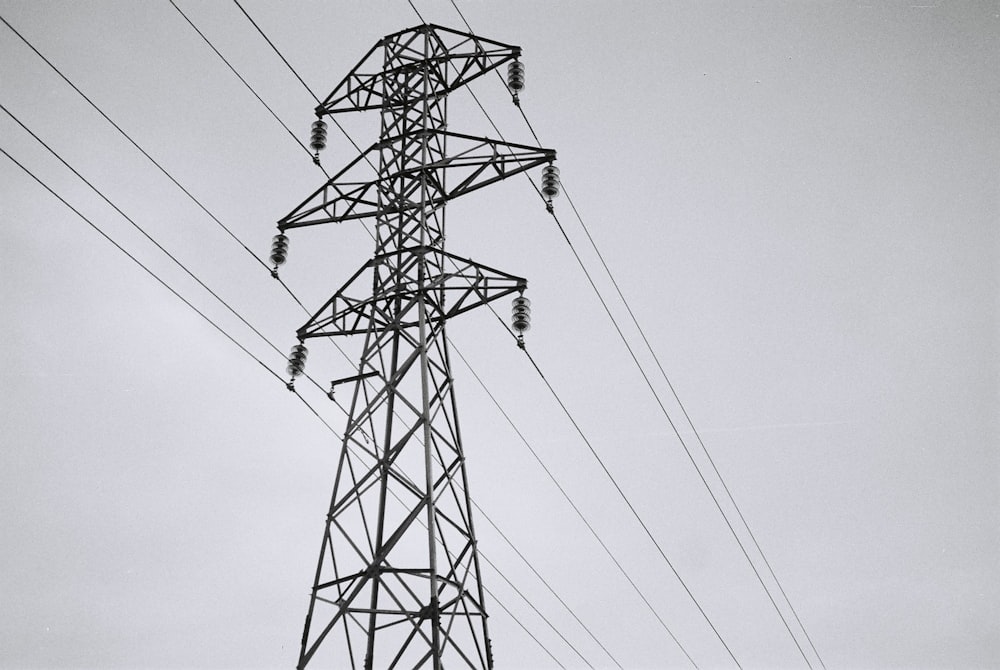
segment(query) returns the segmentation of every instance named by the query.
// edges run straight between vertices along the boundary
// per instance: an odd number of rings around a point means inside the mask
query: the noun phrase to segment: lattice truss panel
[[[445,329],[448,318],[525,289],[526,280],[445,252],[444,207],[449,200],[554,159],[554,151],[447,132],[447,93],[519,56],[519,48],[428,24],[384,37],[316,110],[319,115],[375,109],[381,113],[380,139],[279,222],[280,230],[372,217],[376,230],[375,254],[297,331],[300,339],[353,335],[364,339],[353,391],[302,642],[299,665],[360,668],[492,668],[483,592]],[[352,182],[358,167],[377,158],[377,178]]]

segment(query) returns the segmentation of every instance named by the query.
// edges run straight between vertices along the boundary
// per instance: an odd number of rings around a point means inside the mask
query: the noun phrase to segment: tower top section
[[[424,24],[386,36],[379,40],[315,110],[318,117],[346,112],[405,107],[428,97],[442,97],[475,79],[519,57],[521,48],[433,24]],[[416,71],[431,71],[430,88],[420,86],[398,86],[398,81],[409,79]]]

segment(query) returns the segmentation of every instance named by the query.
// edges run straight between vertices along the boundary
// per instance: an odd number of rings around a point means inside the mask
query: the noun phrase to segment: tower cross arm
[[[363,334],[373,330],[383,330],[413,328],[419,325],[417,305],[422,295],[429,308],[428,320],[432,322],[443,321],[512,294],[523,292],[527,286],[526,279],[490,267],[431,247],[414,247],[406,251],[418,254],[432,254],[438,261],[449,260],[452,270],[428,273],[422,288],[414,281],[382,286],[376,294],[366,299],[351,298],[348,294],[355,281],[362,277],[366,269],[379,266],[380,258],[375,258],[367,263],[297,331],[297,336],[303,340],[308,338]]]
[[[442,273],[437,279],[437,283],[442,291],[446,292],[449,298],[446,304],[441,306],[439,319],[448,319],[515,293],[522,293],[527,287],[527,280],[449,253],[443,253],[452,263],[453,271]]]
[[[448,138],[449,154],[429,163],[406,167],[363,182],[346,179],[348,170],[362,160],[362,155],[311,195],[294,210],[278,221],[278,228],[282,231],[294,228],[395,214],[405,210],[439,206],[451,200],[499,181],[554,161],[557,154],[554,150],[443,131],[431,133]],[[392,183],[402,177],[416,177],[427,174],[429,191],[421,203],[419,192],[401,201],[380,202],[378,196],[381,183]],[[391,151],[397,142],[403,143],[406,137],[398,137],[376,144],[366,152]]]
[[[399,108],[413,104],[417,98],[409,96],[386,97],[385,91],[393,89],[385,83],[407,76],[408,72],[429,66],[439,73],[432,91],[414,91],[413,96],[442,96],[463,86],[507,62],[519,58],[521,48],[433,24],[424,24],[387,36],[369,50],[359,62],[316,108],[316,114],[320,116],[345,112]],[[394,56],[392,67],[385,67],[384,50],[389,50]]]

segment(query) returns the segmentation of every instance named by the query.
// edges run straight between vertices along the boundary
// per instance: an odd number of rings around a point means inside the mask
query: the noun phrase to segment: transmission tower
[[[377,109],[382,119],[379,139],[279,222],[272,257],[276,267],[285,261],[288,229],[358,219],[375,221],[375,252],[297,332],[299,342],[288,361],[293,378],[302,372],[306,338],[357,336],[363,341],[357,373],[332,383],[352,389],[347,422],[301,644],[298,668],[316,664],[355,668],[489,668],[493,666],[483,588],[445,329],[447,319],[507,296],[515,295],[514,330],[527,328],[526,280],[445,252],[445,204],[455,198],[555,159],[555,151],[447,131],[447,95],[507,63],[509,87],[516,101],[524,82],[519,48],[428,23],[382,38],[316,109],[312,147],[318,152],[325,144],[325,115]],[[378,167],[375,178],[359,181],[350,177],[369,163]],[[551,187],[556,170],[550,164],[545,171]]]

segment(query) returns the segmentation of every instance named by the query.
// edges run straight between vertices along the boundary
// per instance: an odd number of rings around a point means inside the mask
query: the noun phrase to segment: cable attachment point
[[[378,375],[379,373],[375,371],[369,371],[371,372],[363,373],[331,381],[330,385],[330,389],[327,394],[330,400],[334,400],[334,393],[336,386],[344,383],[361,381]]]

